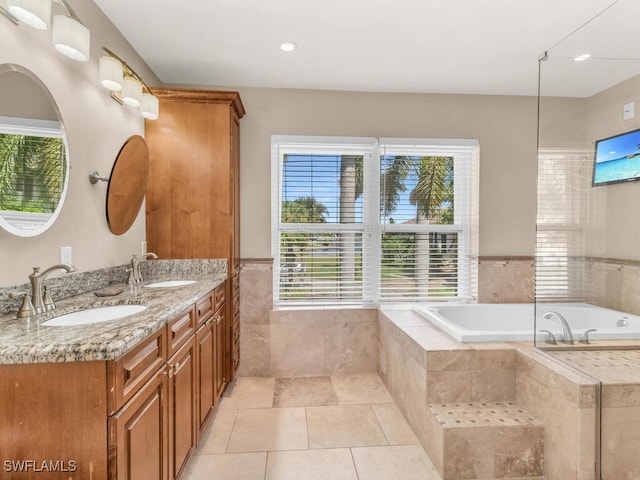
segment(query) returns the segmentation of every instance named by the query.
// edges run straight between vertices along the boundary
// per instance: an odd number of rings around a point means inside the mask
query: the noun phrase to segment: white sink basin
[[[197,282],[194,280],[172,280],[168,281],[164,281],[148,284],[144,287],[151,288],[163,288],[183,286],[192,284]]]
[[[96,307],[69,313],[53,318],[42,323],[43,326],[72,326],[92,324],[118,319],[144,311],[148,307],[143,305],[128,305],[119,305]]]

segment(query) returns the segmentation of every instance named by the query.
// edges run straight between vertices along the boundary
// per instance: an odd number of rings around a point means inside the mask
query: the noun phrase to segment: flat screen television
[[[640,129],[632,131],[596,141],[594,165],[592,185],[595,186],[640,180]]]

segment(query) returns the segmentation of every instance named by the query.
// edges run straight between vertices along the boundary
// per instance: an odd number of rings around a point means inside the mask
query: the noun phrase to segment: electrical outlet
[[[68,246],[69,247],[60,247],[60,263],[72,264],[72,247]]]
[[[634,102],[630,102],[630,103],[624,105],[623,112],[623,116],[624,120],[627,120],[635,117],[634,109]]]
[[[147,252],[147,243],[144,239],[141,243],[141,255],[145,255]]]

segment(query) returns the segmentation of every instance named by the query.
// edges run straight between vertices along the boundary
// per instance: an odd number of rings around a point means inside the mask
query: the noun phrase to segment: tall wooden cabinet
[[[163,88],[151,90],[160,101],[160,116],[158,120],[145,122],[145,135],[149,150],[150,164],[146,200],[146,231],[148,250],[158,254],[160,258],[224,258],[228,260],[229,277],[225,289],[225,314],[222,323],[221,340],[224,345],[224,386],[233,379],[239,358],[239,270],[240,266],[239,223],[239,120],[246,114],[238,92]]]

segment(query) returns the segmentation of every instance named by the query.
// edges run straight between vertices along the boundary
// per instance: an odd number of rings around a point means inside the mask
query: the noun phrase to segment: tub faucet
[[[544,313],[543,318],[548,319],[555,318],[560,324],[562,329],[563,337],[562,343],[574,344],[573,336],[570,327],[568,323],[563,316],[556,312],[551,311]]]
[[[130,273],[128,281],[129,284],[138,285],[142,284],[143,280],[142,275],[140,271],[140,263],[144,260],[149,258],[153,259],[157,259],[158,257],[155,253],[149,252],[139,257],[134,253],[131,260],[131,266]]]
[[[43,282],[46,277],[50,273],[57,270],[64,270],[68,273],[76,271],[76,267],[70,264],[57,264],[46,269],[40,273],[40,267],[33,267],[33,273],[28,276],[31,284],[31,299],[29,303],[26,297],[22,306],[18,312],[18,317],[23,318],[38,314],[48,310],[55,309],[55,305],[51,299],[50,294],[45,290],[46,295],[43,295]],[[46,296],[46,301],[42,298]]]

